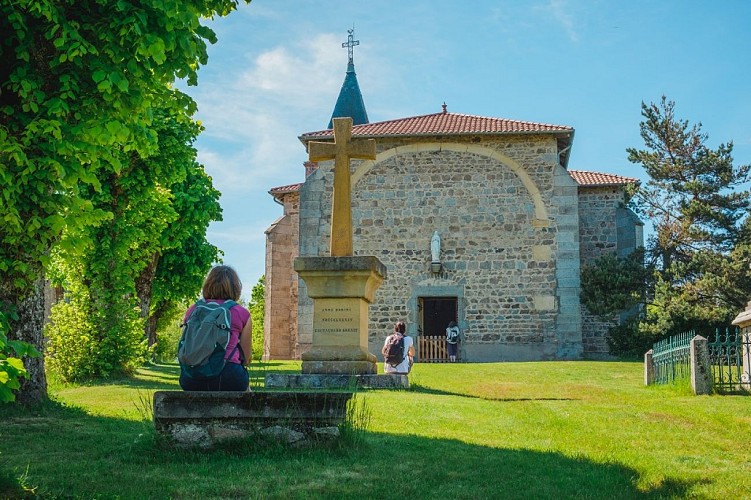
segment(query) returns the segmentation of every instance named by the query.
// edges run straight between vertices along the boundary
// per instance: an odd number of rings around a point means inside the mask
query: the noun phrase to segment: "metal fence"
[[[723,330],[717,329],[714,334],[707,336],[707,345],[709,357],[709,362],[713,380],[712,387],[717,393],[749,393],[742,388],[749,385],[749,374],[744,372],[744,357],[751,357],[751,336],[744,336],[738,327],[730,327]],[[691,377],[691,358],[690,349],[691,341],[696,335],[696,331],[688,331],[659,341],[653,345],[652,361],[654,369],[654,384],[666,384]],[[746,359],[746,366],[751,366],[751,359]]]
[[[742,382],[748,382],[743,380],[743,367],[744,346],[743,335],[738,327],[726,328],[724,332],[718,328],[713,335],[708,336],[708,348],[713,377],[713,387],[717,392],[728,393],[740,391]],[[745,355],[749,357],[749,341],[747,338],[746,343]],[[751,366],[748,361],[747,359],[747,366]]]
[[[691,331],[675,335],[657,342],[653,346],[654,383],[659,384],[668,384],[680,379],[685,379],[690,378],[690,345],[691,339],[695,336],[695,332]]]

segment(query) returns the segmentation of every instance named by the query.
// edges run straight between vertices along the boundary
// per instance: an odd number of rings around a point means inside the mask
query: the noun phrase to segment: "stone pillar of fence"
[[[655,379],[655,369],[653,359],[653,349],[651,349],[645,353],[644,358],[644,384],[649,385],[653,384]]]
[[[712,390],[713,376],[712,376],[708,346],[708,342],[706,338],[697,335],[691,340],[690,347],[690,362],[691,384],[694,394],[698,395],[711,394]]]
[[[751,390],[751,302],[749,302],[745,310],[738,315],[734,320],[732,324],[741,327],[742,335],[743,372],[741,376],[741,385],[746,390]]]
[[[749,329],[745,329],[743,333],[742,340],[743,368],[743,372],[741,376],[741,387],[747,391],[751,391],[751,332]]]

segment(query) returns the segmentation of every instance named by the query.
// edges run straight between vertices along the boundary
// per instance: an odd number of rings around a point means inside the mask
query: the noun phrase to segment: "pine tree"
[[[648,244],[648,254],[659,264],[657,280],[662,286],[648,294],[661,303],[656,307],[648,307],[642,328],[657,324],[664,325],[659,330],[684,328],[688,325],[698,327],[725,322],[732,318],[751,296],[749,281],[747,242],[751,240],[747,218],[749,211],[749,190],[740,188],[749,181],[750,165],[734,166],[732,141],[712,149],[706,145],[708,137],[701,129],[701,124],[689,125],[689,121],[678,119],[675,114],[675,103],[663,97],[659,104],[642,104],[641,134],[647,149],[628,148],[628,159],[643,166],[649,176],[649,181],[637,191],[633,201],[638,209],[652,220],[656,234]]]

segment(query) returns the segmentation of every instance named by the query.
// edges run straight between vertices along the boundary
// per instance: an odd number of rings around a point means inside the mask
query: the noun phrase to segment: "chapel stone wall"
[[[579,242],[578,184],[562,166],[555,166],[553,195],[551,199],[557,233],[557,251],[555,255],[555,263],[557,287],[558,312],[556,329],[558,333],[558,359],[576,359],[582,355],[582,322],[580,300],[581,283],[580,281],[581,265]]]
[[[264,347],[263,359],[297,359],[301,353],[297,351],[297,311],[298,279],[293,267],[293,262],[299,251],[299,193],[294,192],[283,195],[282,200],[285,215],[276,220],[266,232]]]
[[[582,266],[591,265],[599,258],[608,253],[617,253],[619,249],[618,227],[621,226],[620,232],[625,234],[624,223],[624,218],[617,215],[625,203],[625,196],[622,187],[610,186],[579,188],[580,248]],[[602,319],[592,314],[582,304],[582,339],[585,357],[596,359],[608,358],[609,352],[606,337],[607,331],[618,323],[618,318],[616,314],[610,319]]]
[[[616,211],[625,204],[625,195],[621,187],[611,186],[601,187],[579,187],[579,196],[580,240],[580,254],[583,263],[590,264],[606,253],[615,253],[618,247]]]
[[[529,135],[504,137],[474,137],[461,140],[467,147],[463,149],[434,137],[409,140],[378,140],[377,147],[381,158],[362,173],[362,162],[353,162],[353,171],[359,172],[353,190],[354,251],[358,255],[375,255],[387,266],[388,276],[377,292],[375,303],[370,306],[370,352],[378,353],[395,320],[406,319],[412,335],[419,334],[421,296],[455,296],[458,300],[460,326],[464,332],[463,357],[470,361],[576,358],[581,352],[581,318],[578,306],[579,238],[575,183],[562,180],[554,137]],[[324,162],[302,187],[300,221],[301,255],[327,255],[332,185],[332,162]],[[313,306],[300,281],[299,331],[301,343],[310,338]],[[435,230],[442,238],[442,270],[438,275],[431,272],[430,238]],[[558,285],[564,281],[566,290],[561,292]]]

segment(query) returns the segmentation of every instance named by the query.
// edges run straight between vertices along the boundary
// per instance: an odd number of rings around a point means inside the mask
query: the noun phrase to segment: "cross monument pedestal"
[[[306,284],[308,296],[314,300],[312,349],[302,354],[302,374],[331,374],[356,375],[377,373],[377,358],[368,351],[368,305],[373,302],[376,289],[381,285],[386,274],[385,266],[374,256],[348,256],[342,257],[303,257],[295,259],[295,269]]]

